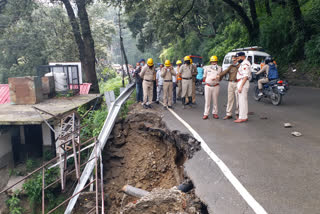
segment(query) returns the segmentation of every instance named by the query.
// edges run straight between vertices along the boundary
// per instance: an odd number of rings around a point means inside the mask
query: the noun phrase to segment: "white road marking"
[[[206,143],[196,131],[186,122],[176,113],[172,110],[168,109],[186,128],[190,131],[197,140],[201,142],[201,147],[218,166],[222,172],[225,176],[238,192],[247,203],[253,210],[255,213],[260,214],[268,214],[265,210],[253,197],[233,174],[223,161],[212,151]]]

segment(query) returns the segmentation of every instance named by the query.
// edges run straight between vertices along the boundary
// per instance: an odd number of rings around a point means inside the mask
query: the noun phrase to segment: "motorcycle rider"
[[[276,68],[276,66],[273,61],[272,58],[273,57],[268,56],[270,57],[266,57],[265,62],[265,64],[261,70],[256,73],[256,75],[258,75],[262,73],[265,73],[265,77],[258,80],[258,86],[259,92],[258,96],[262,96],[263,94],[263,84],[268,83],[269,81],[269,71],[271,67],[272,69],[274,65]]]

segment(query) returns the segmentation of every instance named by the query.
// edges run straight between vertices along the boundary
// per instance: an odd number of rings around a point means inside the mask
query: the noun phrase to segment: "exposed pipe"
[[[135,197],[140,198],[148,194],[149,194],[149,192],[145,190],[131,186],[132,185],[125,185],[124,187],[123,185],[122,191],[127,194]]]

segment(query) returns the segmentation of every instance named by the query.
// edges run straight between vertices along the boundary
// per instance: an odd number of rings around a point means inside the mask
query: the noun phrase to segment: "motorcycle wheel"
[[[271,98],[272,104],[276,106],[281,104],[282,98],[282,96],[277,89],[273,89],[273,95],[272,93]]]
[[[255,86],[254,89],[254,98],[256,101],[260,101],[262,97],[257,95],[259,94],[259,91],[258,86]]]

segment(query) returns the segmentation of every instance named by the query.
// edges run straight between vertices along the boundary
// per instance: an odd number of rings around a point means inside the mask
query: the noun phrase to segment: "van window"
[[[261,62],[265,62],[264,61],[266,57],[267,56],[263,56],[255,55],[254,58],[254,63],[256,64],[260,64]]]
[[[224,62],[224,64],[231,64],[231,56],[226,56]]]
[[[248,56],[247,59],[250,63],[251,65],[252,63],[252,56]]]

